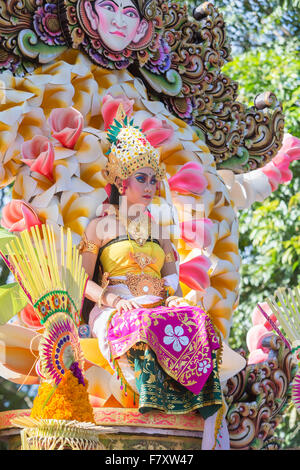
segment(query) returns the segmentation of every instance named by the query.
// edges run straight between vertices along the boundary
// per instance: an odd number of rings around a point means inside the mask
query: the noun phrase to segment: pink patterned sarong
[[[112,358],[117,359],[123,355],[138,342],[146,342],[155,353],[159,363],[166,373],[196,395],[200,392],[213,370],[212,351],[220,348],[220,344],[209,317],[201,308],[192,306],[183,306],[181,307],[170,307],[140,308],[121,313],[117,312],[113,316],[109,324],[107,333],[111,351]]]

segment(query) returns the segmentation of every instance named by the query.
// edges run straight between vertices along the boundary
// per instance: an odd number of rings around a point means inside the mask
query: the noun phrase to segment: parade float
[[[292,177],[288,164],[300,157],[300,141],[284,132],[284,115],[274,93],[262,92],[250,109],[237,101],[238,84],[222,73],[222,67],[231,59],[223,17],[211,3],[203,3],[189,16],[185,5],[165,1],[79,0],[10,0],[1,3],[0,28],[1,103],[0,108],[0,187],[11,186],[11,199],[2,210],[1,255],[16,281],[1,287],[0,376],[20,385],[40,384],[33,408],[0,413],[0,437],[15,445],[27,449],[206,449],[270,449],[279,447],[275,432],[290,399],[299,407],[299,378],[296,374],[299,357],[299,291],[279,292],[256,312],[248,337],[250,354],[230,350],[228,343],[235,310],[238,306],[240,270],[238,211],[262,201]],[[150,220],[163,230],[173,249],[163,248],[165,260],[174,270],[164,276],[168,290],[163,302],[136,306],[139,323],[134,323],[128,311],[116,311],[114,326],[105,330],[112,346],[108,356],[82,308],[89,281],[102,283],[100,299],[109,285],[109,278],[96,279],[85,258],[97,255],[100,246],[88,237],[90,224],[104,217],[116,177],[125,182],[135,170],[147,167],[156,175],[155,192],[148,207]],[[160,292],[162,273],[155,267],[161,252],[152,257],[143,248],[148,241],[139,222],[128,234],[142,237],[139,247],[124,268],[134,276],[112,286],[120,297],[129,286],[135,297],[150,290],[153,296]],[[142,376],[148,376],[140,387],[155,383],[160,396],[169,398],[147,409],[146,393],[133,382]],[[145,356],[158,369],[145,373]],[[205,416],[203,403],[216,407]],[[123,371],[131,368],[133,377],[131,382]],[[134,261],[142,271],[130,271]],[[124,195],[127,187],[120,185],[120,197]],[[125,330],[133,342],[124,341]],[[135,345],[135,355],[128,355]]]

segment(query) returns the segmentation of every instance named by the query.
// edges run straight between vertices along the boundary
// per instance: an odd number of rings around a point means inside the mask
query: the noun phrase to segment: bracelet
[[[107,288],[107,286],[106,286],[102,288],[102,291],[99,296],[97,300],[97,304],[98,308],[101,308],[103,304],[102,303],[103,296]]]
[[[169,303],[174,300],[180,299],[180,297],[176,296],[171,296],[167,298],[165,302],[165,303],[167,307]]]
[[[121,299],[122,301],[122,297],[121,296],[117,296],[117,297],[114,301],[112,307],[115,308],[117,304]]]
[[[186,303],[191,306],[195,306],[197,305],[193,302],[186,299],[182,297],[176,296],[171,296],[166,299],[165,305],[168,307],[169,303],[174,300],[180,300],[178,301]]]

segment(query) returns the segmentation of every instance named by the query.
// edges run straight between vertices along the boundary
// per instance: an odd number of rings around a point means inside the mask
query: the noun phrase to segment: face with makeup
[[[122,51],[131,43],[138,43],[145,35],[148,29],[148,24],[146,20],[141,18],[140,14],[135,5],[131,0],[97,0],[85,2],[85,10],[91,26],[93,30],[97,32],[103,43],[112,51]]]

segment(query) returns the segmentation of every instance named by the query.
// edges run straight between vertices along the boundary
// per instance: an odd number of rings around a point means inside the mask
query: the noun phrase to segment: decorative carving
[[[272,93],[264,93],[258,96],[253,107],[247,109],[237,101],[238,84],[221,72],[223,65],[230,60],[230,48],[227,40],[223,16],[211,3],[206,2],[195,9],[193,18],[188,15],[187,6],[164,0],[130,0],[129,6],[124,7],[116,1],[86,0],[0,0],[0,71],[7,68],[16,74],[23,74],[29,71],[31,66],[52,61],[68,48],[79,48],[86,53],[93,62],[102,67],[115,70],[128,68],[131,73],[143,80],[152,98],[163,102],[171,113],[193,126],[196,132],[202,135],[215,159],[218,168],[230,169],[237,173],[244,173],[263,166],[276,154],[282,143],[284,122],[281,105]],[[118,15],[122,15],[122,28],[115,22]]]
[[[277,335],[270,335],[263,340],[263,347],[269,348],[269,359],[265,362],[246,366],[239,374],[228,380],[225,390],[225,396],[228,407],[227,420],[232,449],[260,449],[264,448],[273,449],[279,447],[278,439],[274,436],[274,432],[281,420],[284,409],[290,397],[290,385],[296,372],[296,365],[293,359],[291,352]]]

